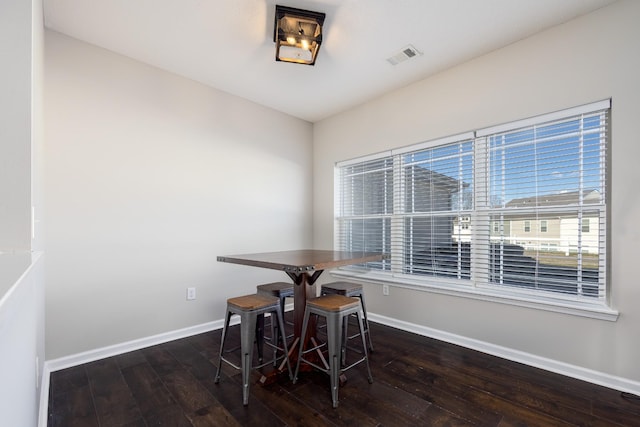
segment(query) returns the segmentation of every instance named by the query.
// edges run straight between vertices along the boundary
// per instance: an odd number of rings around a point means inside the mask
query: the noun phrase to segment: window
[[[341,213],[336,232],[337,238],[337,246],[353,251],[365,251],[390,253],[391,222],[393,202],[393,163],[391,158],[382,158],[378,159],[366,160],[350,165],[346,165],[340,168],[338,180],[340,187],[337,193],[339,198],[337,202],[341,207]],[[391,264],[387,261],[369,264],[365,267],[374,269],[389,270]]]
[[[387,152],[365,158],[337,163],[336,168],[336,249],[382,251],[391,255],[387,261],[355,268],[378,271],[382,280],[403,281],[411,284],[473,290],[473,294],[484,293],[525,296],[529,299],[571,301],[606,304],[606,159],[610,100]]]

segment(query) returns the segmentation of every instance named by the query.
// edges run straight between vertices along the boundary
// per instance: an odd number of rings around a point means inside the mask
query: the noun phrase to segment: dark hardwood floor
[[[339,391],[339,408],[332,409],[328,376],[317,372],[304,372],[295,386],[285,375],[267,386],[257,385],[260,375],[254,371],[249,406],[243,407],[239,372],[225,365],[220,384],[214,384],[221,330],[210,332],[51,373],[48,423],[49,427],[98,426],[343,426],[566,426],[640,426],[640,400],[616,391],[374,323],[371,327],[375,348],[370,358],[374,384],[368,384],[363,364],[348,371],[348,381]]]

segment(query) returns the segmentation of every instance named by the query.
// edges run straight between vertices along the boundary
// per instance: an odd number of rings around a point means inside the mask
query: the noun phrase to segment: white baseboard
[[[627,379],[546,358],[504,347],[431,328],[372,313],[368,313],[369,320],[406,331],[469,348],[499,357],[570,377],[617,390],[631,393],[635,395],[640,395],[640,382]]]
[[[45,362],[45,368],[49,373],[90,362],[144,348],[191,336],[223,328],[224,324],[224,319],[214,321],[181,329],[155,335],[118,344],[88,351],[56,359],[50,360]],[[239,323],[239,317],[235,316],[231,320],[230,325],[235,325]],[[293,310],[293,303],[285,304],[285,311]]]
[[[640,382],[634,381],[619,377],[519,351],[423,326],[368,312],[368,317],[372,321],[392,327],[465,347],[506,359],[617,390],[631,393],[635,395],[640,395]],[[44,364],[39,413],[39,427],[46,427],[48,415],[49,377],[52,372],[113,356],[179,339],[223,328],[224,320],[218,320],[186,328],[126,342],[48,361]],[[239,324],[239,319],[235,317],[230,324]],[[287,304],[287,311],[292,309],[292,304]]]
[[[179,339],[222,328],[224,324],[224,320],[218,320],[185,328],[138,339],[122,343],[100,348],[60,358],[47,361],[45,364],[49,372],[53,372],[75,366],[106,358]],[[236,324],[240,321],[238,317],[232,319],[231,324]]]

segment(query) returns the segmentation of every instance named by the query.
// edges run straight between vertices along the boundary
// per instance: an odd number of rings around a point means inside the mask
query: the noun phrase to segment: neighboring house
[[[533,215],[529,213],[508,214],[509,209],[517,209],[521,211],[528,208],[536,209],[552,206],[562,206],[577,205],[579,202],[578,191],[533,197],[520,198],[509,201],[505,206],[507,212],[501,220],[498,218],[491,221],[491,228],[490,232],[493,240],[520,246],[527,250],[548,251],[558,251],[566,254],[575,253],[581,247],[583,253],[598,254],[599,234],[599,220],[597,212],[584,214],[581,223],[575,215],[564,215],[560,212],[552,214],[548,213]],[[453,222],[452,235],[453,241],[470,242],[471,237],[471,218],[467,216],[459,216]],[[596,190],[587,190],[582,201],[583,205],[600,203],[600,192]],[[581,241],[578,241],[578,232],[579,226],[582,230]]]
[[[453,227],[452,240],[455,242],[462,242],[469,243],[471,240],[471,216],[459,216],[454,219],[453,223]]]
[[[575,214],[569,215],[564,215],[560,212],[556,214],[547,214],[534,216],[526,215],[510,216],[510,228],[508,234],[505,229],[504,239],[510,243],[522,246],[527,250],[558,251],[568,254],[577,252],[580,246],[583,253],[598,254],[599,232],[599,220],[597,212],[584,214],[581,221]],[[578,191],[569,192],[542,196],[513,199],[504,206],[508,209],[523,208],[543,208],[547,206],[563,206],[576,205],[580,203]],[[596,204],[600,202],[600,192],[596,190],[587,190],[582,201],[582,205]],[[581,241],[578,241],[579,226],[582,230]]]

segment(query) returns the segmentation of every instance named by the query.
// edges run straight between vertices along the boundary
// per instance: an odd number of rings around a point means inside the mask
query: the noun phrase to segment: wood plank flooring
[[[259,372],[253,374],[248,407],[242,406],[241,373],[226,365],[219,385],[214,383],[221,331],[214,331],[51,373],[48,422],[49,427],[108,426],[409,426],[640,426],[640,399],[616,391],[378,324],[372,323],[371,328],[375,350],[370,356],[373,384],[367,382],[364,365],[349,370],[347,383],[339,390],[339,408],[332,409],[328,376],[318,372],[303,372],[295,385],[284,375],[274,383],[264,386],[258,384]],[[239,343],[239,331],[236,325],[230,335]]]

